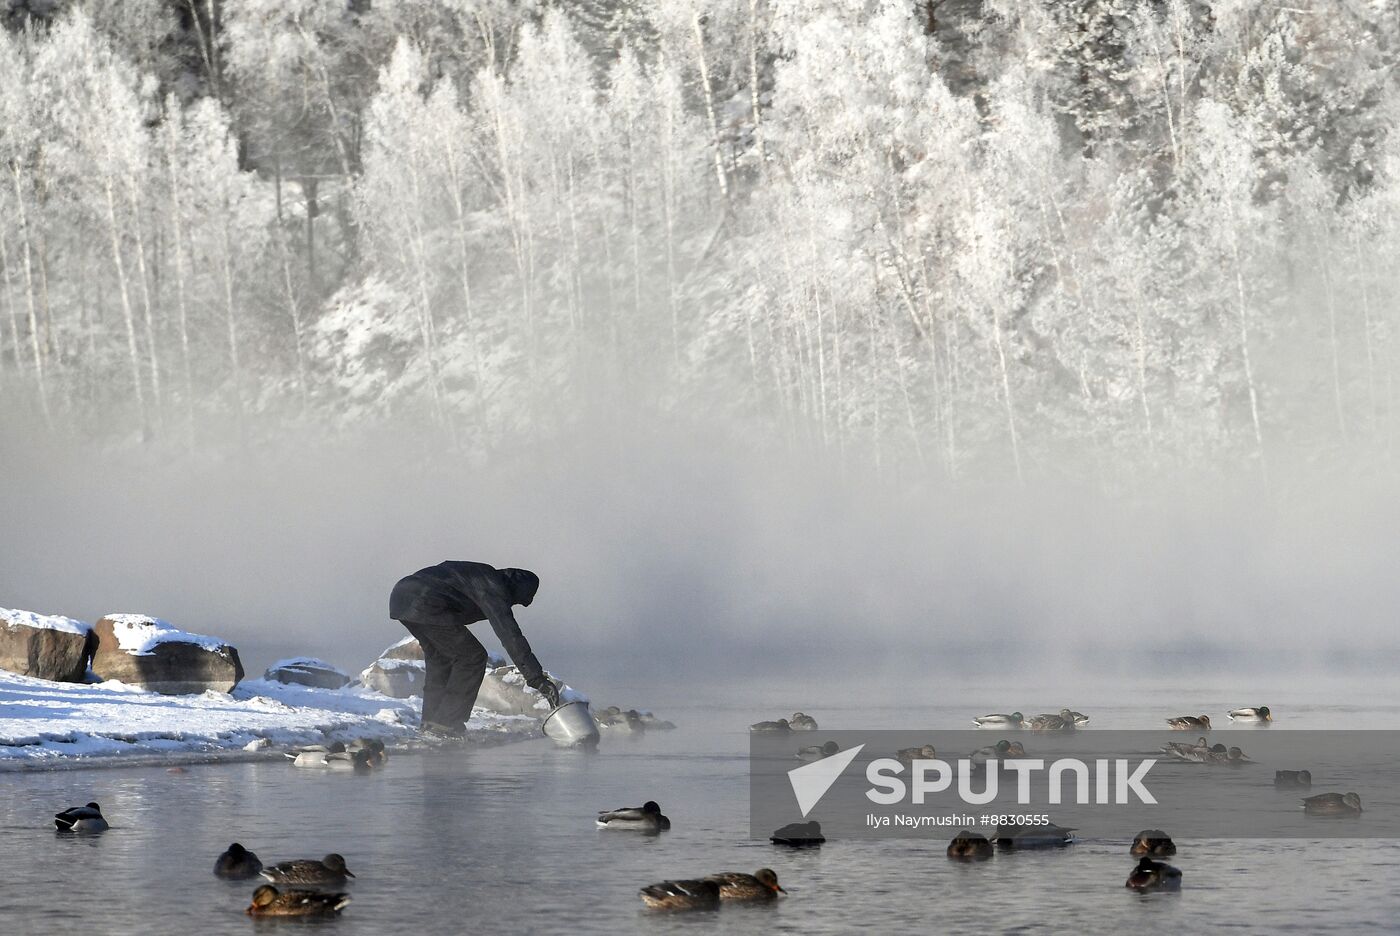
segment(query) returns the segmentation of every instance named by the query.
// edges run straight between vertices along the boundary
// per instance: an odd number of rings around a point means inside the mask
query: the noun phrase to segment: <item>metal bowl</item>
[[[599,733],[586,701],[569,701],[555,708],[545,717],[542,726],[543,733],[557,743],[570,746],[596,744],[599,739]]]

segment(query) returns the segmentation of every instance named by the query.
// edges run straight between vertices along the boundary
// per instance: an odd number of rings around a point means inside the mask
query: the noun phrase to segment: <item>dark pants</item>
[[[483,681],[488,655],[486,650],[465,625],[437,623],[429,624],[400,621],[420,644],[425,655],[426,671],[422,717],[424,727],[430,723],[454,730],[461,729],[469,717]]]

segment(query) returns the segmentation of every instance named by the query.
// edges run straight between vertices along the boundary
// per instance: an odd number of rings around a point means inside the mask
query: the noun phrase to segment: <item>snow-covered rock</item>
[[[29,611],[0,609],[0,668],[24,675],[55,681],[81,682],[84,678],[96,641],[90,624],[62,616],[37,614]]]
[[[92,671],[98,677],[164,694],[185,694],[212,691],[227,693],[243,678],[244,673],[236,648],[219,639],[180,631],[162,620],[139,614],[109,614],[100,619],[93,628],[98,643],[92,658]]]
[[[392,698],[401,699],[422,695],[425,678],[425,663],[421,660],[402,659],[382,657],[361,672],[357,681],[366,688]]]
[[[189,695],[163,695],[113,681],[96,684],[57,683],[0,672],[0,773],[10,769],[113,762],[161,762],[223,758],[279,758],[279,748],[363,737],[413,744],[418,718],[416,702],[393,700],[359,687],[327,690],[257,679],[244,680],[229,694],[211,692]],[[539,737],[539,723],[537,719],[500,716],[477,708],[467,724],[468,737],[478,741],[504,741]]]
[[[315,658],[299,657],[277,661],[266,670],[263,676],[264,680],[329,689],[338,689],[350,683],[350,677],[340,669],[325,661]]]

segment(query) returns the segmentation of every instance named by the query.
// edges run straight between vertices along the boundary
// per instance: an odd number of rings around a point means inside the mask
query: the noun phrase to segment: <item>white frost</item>
[[[39,629],[45,629],[84,635],[91,631],[91,625],[85,622],[59,615],[43,615],[28,611],[6,609],[0,608],[0,623],[23,626]]]

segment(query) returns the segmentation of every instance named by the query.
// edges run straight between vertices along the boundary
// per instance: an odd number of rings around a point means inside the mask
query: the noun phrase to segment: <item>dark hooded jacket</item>
[[[540,582],[533,572],[519,569],[498,569],[483,563],[463,561],[447,561],[418,571],[400,580],[391,592],[390,618],[417,624],[463,626],[488,619],[502,645],[529,685],[536,686],[544,681],[543,671],[512,613],[512,604],[529,606]]]

